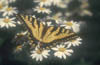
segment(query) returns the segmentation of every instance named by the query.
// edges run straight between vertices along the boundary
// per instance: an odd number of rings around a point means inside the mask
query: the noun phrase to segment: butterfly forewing
[[[27,27],[32,35],[32,38],[36,39],[33,41],[38,40],[38,42],[40,42],[45,45],[46,44],[50,44],[54,43],[58,41],[63,41],[61,40],[67,41],[73,39],[75,39],[77,36],[75,33],[70,30],[64,29],[66,28],[51,26],[47,26],[42,23],[42,22],[36,20],[38,19],[33,18],[30,16],[28,16],[18,15],[19,20],[23,22]]]

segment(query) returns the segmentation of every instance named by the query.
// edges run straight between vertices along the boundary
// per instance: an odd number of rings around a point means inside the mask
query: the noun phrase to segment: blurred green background
[[[83,23],[86,23],[86,26],[82,28],[80,32],[80,36],[83,40],[81,45],[78,47],[73,48],[74,50],[74,52],[70,58],[69,56],[67,60],[51,59],[53,60],[45,60],[45,62],[37,62],[33,61],[29,58],[28,58],[27,54],[28,56],[27,52],[24,51],[18,55],[17,54],[15,55],[12,54],[12,49],[14,46],[15,45],[11,43],[12,39],[13,39],[15,34],[14,32],[18,31],[15,29],[9,29],[11,30],[7,29],[9,30],[5,29],[0,29],[0,65],[100,65],[100,5],[99,7],[100,3],[100,0],[89,0],[90,8],[90,9],[93,14],[93,16],[89,17],[90,16],[85,16],[81,17],[79,16],[73,15],[73,19],[81,20],[85,22]],[[32,2],[31,0],[27,1],[28,0],[25,0],[21,1],[17,1],[17,3],[13,5],[16,5],[20,8],[18,9],[22,11],[29,8],[31,8],[31,5],[33,4],[28,4]],[[25,5],[27,6],[24,6]]]

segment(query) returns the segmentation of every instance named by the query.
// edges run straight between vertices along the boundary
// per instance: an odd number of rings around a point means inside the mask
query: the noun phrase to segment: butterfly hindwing
[[[66,41],[76,38],[77,36],[75,33],[70,30],[60,27],[51,26],[47,26],[42,23],[43,22],[37,21],[38,20],[32,17],[33,16],[29,16],[25,15],[27,16],[19,15],[18,16],[19,20],[23,22],[27,27],[29,30],[29,31],[31,34],[34,41],[37,40],[37,41],[42,43],[42,45],[44,45],[48,44],[46,45],[50,44],[61,41],[64,41],[62,40]]]

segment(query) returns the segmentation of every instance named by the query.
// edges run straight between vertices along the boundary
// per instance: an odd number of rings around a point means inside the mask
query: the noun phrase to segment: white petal
[[[3,24],[2,23],[1,28],[5,26],[7,24]]]
[[[79,33],[80,29],[79,25],[75,24],[72,26],[73,31],[77,33],[78,31]]]
[[[6,16],[7,14],[7,12],[5,12],[4,11],[3,16]]]
[[[72,44],[70,42],[67,47],[68,48],[70,48]]]
[[[66,55],[71,56],[71,54],[70,53],[66,53]]]
[[[73,53],[73,50],[69,49],[69,50],[66,51],[69,52]]]
[[[17,18],[14,17],[12,18],[11,19],[11,20],[15,20]]]
[[[62,52],[56,52],[53,54],[61,59],[63,54]]]
[[[10,23],[9,24],[8,22],[9,26],[14,27],[17,25]]]
[[[63,53],[63,58],[66,59],[66,55],[64,54]]]
[[[40,57],[38,54],[36,57],[36,61],[37,61],[41,58]]]
[[[53,48],[51,49],[57,51],[59,49],[57,48]]]
[[[41,57],[40,55],[40,61],[44,60],[43,59],[42,55]]]
[[[9,28],[9,26],[10,25],[6,24],[6,28]]]
[[[32,55],[32,59],[36,58],[36,54],[32,54],[31,57]]]
[[[44,58],[49,58],[45,55],[43,55]]]

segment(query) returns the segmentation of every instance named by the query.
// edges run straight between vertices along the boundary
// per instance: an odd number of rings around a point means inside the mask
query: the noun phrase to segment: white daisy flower
[[[1,11],[4,7],[4,6],[8,5],[8,2],[5,0],[0,0],[0,9]]]
[[[71,47],[72,46],[78,46],[83,43],[80,41],[83,39],[79,38],[81,37],[77,38],[74,40],[72,40],[64,43],[68,45],[67,48]]]
[[[7,5],[10,3],[17,1],[15,0],[0,0],[0,3]]]
[[[88,0],[79,0],[81,4],[80,7],[80,8],[85,9],[83,8],[88,8],[89,6]]]
[[[40,6],[38,6],[33,10],[36,11],[39,13],[45,13],[50,14],[51,13],[50,9],[45,8]]]
[[[55,20],[55,21],[57,24],[61,21],[63,20],[61,18],[62,14],[63,13],[59,12],[54,15],[50,17],[50,16],[46,18],[49,19]]]
[[[62,8],[66,8],[68,3],[72,0],[52,0],[53,5],[55,5]]]
[[[61,8],[66,8],[67,6],[65,2],[60,2],[59,5],[56,5]]]
[[[59,5],[60,2],[62,2],[62,0],[52,0],[53,5]]]
[[[17,0],[8,0],[9,3],[15,2]]]
[[[12,7],[6,6],[1,10],[0,11],[1,12],[3,12],[3,16],[9,15],[8,16],[15,14],[17,14],[17,12],[16,7]]]
[[[47,21],[49,22],[42,22],[43,24],[49,26],[53,26],[51,21]]]
[[[17,33],[18,36],[23,35],[25,35],[29,32],[27,31],[23,31],[19,33]]]
[[[17,24],[21,25],[22,23],[19,21],[17,21]]]
[[[47,22],[47,26],[53,26],[51,24],[53,23],[51,22]]]
[[[18,45],[14,50],[15,53],[18,52],[22,51],[24,44],[22,45]]]
[[[89,6],[88,0],[79,0],[81,3],[80,8],[80,12],[78,13],[82,16],[89,15],[87,16],[92,16],[93,15],[91,11],[88,10]]]
[[[10,18],[7,16],[4,18],[0,18],[0,25],[1,29],[3,27],[9,28],[10,27],[15,27],[16,25],[15,24],[15,20],[14,22],[15,18],[16,17]]]
[[[36,18],[36,16],[34,15],[31,16],[34,18]]]
[[[83,10],[78,13],[82,16],[89,15],[87,16],[92,16],[93,15],[92,12],[86,9],[81,9]]]
[[[73,13],[71,12],[67,12],[65,13],[66,17],[70,17]]]
[[[66,56],[70,56],[71,54],[72,52],[73,54],[73,50],[71,49],[69,49],[65,48],[65,45],[56,45],[58,46],[51,49],[57,52],[54,53],[54,57],[55,56],[61,59],[63,58],[66,59]]]
[[[75,33],[79,32],[80,28],[80,24],[76,22],[72,21],[64,21],[63,23],[65,24],[60,26],[65,26],[66,29],[71,29],[75,32],[77,32]]]
[[[46,22],[42,21],[42,24],[46,25]]]
[[[52,4],[52,0],[36,0],[33,2],[39,3],[40,6],[50,6]]]
[[[48,58],[50,50],[44,50],[46,49],[41,50],[37,48],[35,48],[34,52],[33,50],[31,55],[32,59],[36,59],[36,61],[42,61],[44,57],[45,58]]]

